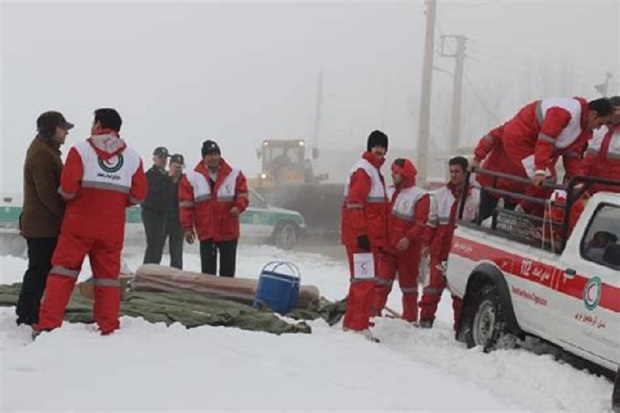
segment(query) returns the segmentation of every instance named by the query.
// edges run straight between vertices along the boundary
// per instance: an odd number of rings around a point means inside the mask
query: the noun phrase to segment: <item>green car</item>
[[[246,242],[259,243],[271,243],[285,250],[293,249],[296,245],[299,237],[305,229],[305,224],[303,216],[299,212],[270,206],[259,194],[250,189],[249,199],[251,204],[240,217],[241,227],[241,240]],[[4,195],[0,210],[0,232],[4,244],[8,243],[12,245],[16,243],[23,245],[23,241],[19,235],[19,218],[22,207],[22,195]],[[142,224],[140,207],[132,207],[126,209],[126,225],[125,242],[129,244],[145,241],[144,229]]]

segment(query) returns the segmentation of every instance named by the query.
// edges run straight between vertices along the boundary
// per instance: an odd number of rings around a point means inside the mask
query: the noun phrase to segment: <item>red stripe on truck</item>
[[[475,261],[489,261],[494,263],[504,272],[557,291],[561,293],[583,301],[584,289],[591,277],[577,274],[570,278],[563,275],[564,270],[537,260],[522,257],[485,244],[454,235],[450,253]],[[601,295],[597,305],[620,314],[620,288],[601,282]]]

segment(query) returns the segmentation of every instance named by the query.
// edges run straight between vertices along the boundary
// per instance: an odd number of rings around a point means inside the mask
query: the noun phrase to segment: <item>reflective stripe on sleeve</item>
[[[541,133],[539,133],[538,136],[538,140],[541,140],[550,143],[555,143],[555,139],[545,134]]]
[[[58,189],[58,193],[64,198],[67,199],[71,199],[75,198],[76,194],[75,192],[72,193],[63,191],[61,187]]]

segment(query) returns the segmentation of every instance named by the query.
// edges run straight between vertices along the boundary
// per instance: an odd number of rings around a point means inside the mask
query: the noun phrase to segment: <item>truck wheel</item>
[[[290,223],[284,223],[279,225],[276,231],[275,236],[275,243],[277,247],[286,250],[292,250],[296,246],[297,238],[297,233],[296,229],[294,225]]]
[[[469,326],[466,336],[468,347],[482,346],[485,352],[489,352],[498,348],[510,348],[515,346],[516,342],[516,337],[510,334],[507,330],[500,298],[494,285],[485,285],[478,294],[474,304],[473,313],[471,317]]]

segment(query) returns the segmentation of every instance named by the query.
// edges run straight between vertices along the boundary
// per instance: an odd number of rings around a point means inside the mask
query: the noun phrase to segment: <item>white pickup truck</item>
[[[496,208],[490,227],[476,223],[460,222],[455,232],[448,260],[446,276],[450,291],[464,301],[456,337],[471,346],[483,346],[486,351],[494,349],[507,337],[536,336],[615,373],[620,365],[620,193],[599,192],[589,199],[571,232],[568,222],[574,196],[570,195],[565,205],[554,205],[564,208],[565,227],[556,226],[556,232],[564,235],[551,246],[542,234],[548,235],[551,224],[548,220],[533,217],[523,213]],[[596,183],[607,183],[620,188],[620,182],[598,180],[591,178],[575,178],[568,186],[567,191],[574,194]],[[613,397],[614,409],[620,408],[620,373],[618,373]],[[492,188],[481,188],[490,192],[503,193]],[[524,195],[512,194],[518,199]]]

